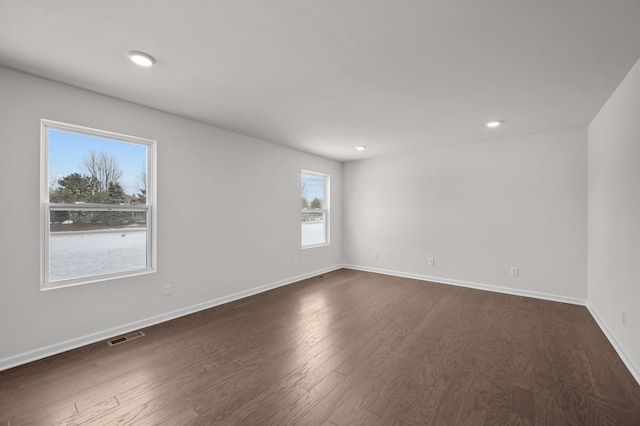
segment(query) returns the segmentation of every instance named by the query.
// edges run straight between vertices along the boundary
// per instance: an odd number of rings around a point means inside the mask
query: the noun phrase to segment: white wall
[[[588,131],[589,171],[588,213],[589,217],[588,292],[589,305],[634,366],[636,378],[640,378],[640,253],[640,60],[629,73],[589,126]],[[622,322],[622,312],[626,312],[626,327]]]
[[[0,128],[0,196],[4,205],[0,218],[0,368],[54,352],[154,318],[161,319],[191,306],[225,298],[263,286],[288,282],[296,278],[340,265],[342,260],[341,225],[341,163],[229,132],[147,108],[6,69],[0,67],[0,114],[2,121]],[[158,140],[158,234],[157,273],[49,291],[40,291],[39,183],[40,179],[40,118],[49,119]],[[300,250],[300,169],[331,174],[332,198],[331,246]],[[164,284],[173,284],[173,296],[163,295]],[[298,258],[298,267],[293,266],[293,257]]]
[[[281,284],[346,263],[360,267],[437,278],[447,281],[491,286],[504,290],[577,300],[589,299],[589,307],[621,349],[637,378],[640,362],[640,291],[636,272],[640,251],[640,196],[637,189],[640,175],[640,63],[635,66],[588,128],[588,174],[586,128],[570,129],[343,164],[229,132],[178,117],[0,67],[0,113],[3,119],[0,128],[0,195],[5,205],[0,218],[0,369],[133,326],[183,313],[193,307],[250,293],[257,288]],[[158,273],[50,291],[40,292],[39,121],[41,117],[158,140]],[[303,169],[331,174],[332,246],[306,250],[300,250],[299,203],[299,171]],[[174,284],[174,296],[163,297],[163,285]],[[520,267],[520,277],[509,276],[510,266]],[[427,266],[428,257],[436,258],[435,267]],[[627,326],[621,324],[622,311],[626,311]],[[202,221],[192,220],[198,211]]]
[[[345,164],[343,169],[344,189],[344,262],[360,267],[414,274],[423,277],[435,277],[440,280],[492,286],[504,290],[550,296],[557,299],[584,302],[586,298],[587,196],[587,141],[585,128],[577,128],[433,150]],[[510,275],[511,266],[519,267],[520,275],[516,277]],[[435,257],[435,267],[428,266],[427,259]],[[378,252],[379,259],[372,259],[372,252]]]

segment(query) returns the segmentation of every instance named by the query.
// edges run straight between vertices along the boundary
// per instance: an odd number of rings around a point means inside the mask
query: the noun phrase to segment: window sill
[[[301,247],[304,251],[304,249],[308,249],[320,247],[328,246],[331,244],[327,242],[328,243],[313,244],[309,245],[305,245]]]

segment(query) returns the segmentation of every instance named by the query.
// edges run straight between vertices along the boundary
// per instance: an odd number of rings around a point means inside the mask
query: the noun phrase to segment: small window
[[[41,128],[42,150],[42,289],[49,289],[151,272],[155,271],[155,225],[155,141],[46,120],[42,120]]]
[[[329,244],[329,175],[306,171],[302,171],[301,176],[302,212],[302,247],[305,248]]]

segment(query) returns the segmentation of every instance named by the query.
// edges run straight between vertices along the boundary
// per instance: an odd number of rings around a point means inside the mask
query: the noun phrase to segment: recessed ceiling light
[[[150,55],[146,53],[138,51],[129,51],[128,55],[131,61],[140,66],[145,67],[149,67],[155,64],[155,59]]]
[[[501,122],[499,121],[493,121],[485,123],[486,127],[490,128],[494,128],[500,126],[501,124]]]
[[[354,148],[358,151],[364,151],[366,148],[366,146],[357,146]]]

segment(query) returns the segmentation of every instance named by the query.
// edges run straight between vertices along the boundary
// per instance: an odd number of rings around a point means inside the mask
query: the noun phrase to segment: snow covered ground
[[[117,230],[90,232],[51,232],[49,249],[50,265],[50,280],[54,281],[142,269],[146,268],[146,232],[145,228],[135,229]],[[303,223],[302,228],[302,239],[303,245],[324,244],[324,223]]]
[[[50,239],[49,253],[50,259],[50,277],[51,281],[142,269],[146,268],[146,230],[142,228],[138,230],[115,230],[108,232],[64,233],[52,233]]]
[[[310,222],[308,223],[302,223],[302,244],[305,245],[319,244],[324,243],[324,222]]]

